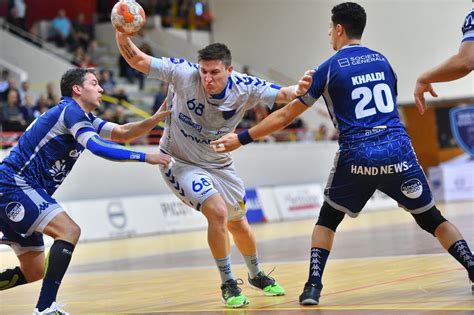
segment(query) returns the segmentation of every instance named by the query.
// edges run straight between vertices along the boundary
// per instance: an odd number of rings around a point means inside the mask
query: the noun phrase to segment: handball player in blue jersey
[[[62,76],[60,85],[62,98],[59,103],[35,120],[20,138],[18,143],[0,165],[0,244],[10,245],[18,257],[20,266],[0,272],[0,291],[44,278],[39,299],[33,314],[68,314],[57,305],[56,296],[62,279],[67,269],[80,234],[80,228],[67,214],[52,196],[66,177],[81,154],[86,148],[94,154],[104,158],[116,161],[145,162],[153,165],[158,164],[166,167],[170,162],[170,157],[161,153],[152,154],[133,151],[108,140],[125,142],[144,135],[171,113],[163,110],[144,120],[123,125],[107,122],[94,116],[92,111],[100,106],[102,91],[93,69],[78,68],[69,70]],[[54,242],[45,261],[43,237],[43,233],[53,238]]]
[[[425,176],[418,162],[405,129],[401,123],[396,106],[397,82],[395,73],[384,55],[361,45],[361,38],[366,22],[366,12],[359,4],[347,2],[333,7],[329,31],[330,44],[337,53],[316,68],[312,78],[312,85],[306,94],[273,113],[254,127],[239,134],[227,134],[220,139],[210,143],[220,152],[227,152],[267,135],[284,127],[315,103],[319,97],[323,97],[334,124],[339,132],[339,149],[324,192],[325,199],[313,232],[309,276],[299,300],[301,305],[318,305],[322,286],[322,276],[333,242],[336,229],[346,214],[355,218],[376,190],[380,190],[398,202],[400,206],[412,215],[420,227],[435,236],[444,248],[467,269],[471,283],[474,279],[474,261],[471,251],[457,228],[443,217],[435,205]]]
[[[421,114],[423,114],[426,109],[426,104],[424,96],[424,92],[429,92],[432,96],[437,97],[437,94],[430,83],[453,81],[461,78],[467,75],[474,70],[474,9],[471,9],[465,18],[462,28],[463,38],[458,53],[452,56],[436,67],[422,74],[417,80],[414,94],[415,98],[416,104]]]

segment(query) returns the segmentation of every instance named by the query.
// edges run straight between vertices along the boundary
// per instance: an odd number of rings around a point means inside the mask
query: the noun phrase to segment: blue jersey
[[[462,41],[469,40],[474,40],[474,9],[471,9],[468,13],[465,19],[464,23],[462,27],[463,39]]]
[[[115,124],[106,122],[96,117],[92,113],[86,114],[72,98],[63,97],[59,104],[49,110],[33,122],[19,140],[18,144],[11,151],[8,157],[6,157],[0,166],[0,173],[14,175],[12,179],[18,184],[25,182],[32,182],[46,190],[51,196],[68,174],[84,149],[85,145],[91,136],[99,134],[104,138],[110,138],[111,132]]]
[[[340,132],[339,139],[341,144],[346,143],[350,144],[368,140],[375,135],[380,139],[381,135],[392,133],[406,134],[404,127],[401,123],[396,105],[397,87],[397,80],[396,75],[385,56],[361,45],[350,45],[344,47],[315,70],[312,85],[307,94],[299,99],[308,106],[313,105],[319,97],[323,96],[335,127]]]

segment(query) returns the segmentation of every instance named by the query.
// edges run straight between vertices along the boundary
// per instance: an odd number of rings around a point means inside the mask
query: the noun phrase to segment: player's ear
[[[230,65],[227,69],[228,74],[230,75],[232,72],[234,68],[233,65]]]
[[[341,36],[342,35],[344,31],[344,27],[340,24],[337,24],[336,27],[336,31],[338,36]]]
[[[72,87],[72,91],[77,94],[80,95],[81,93],[81,87],[78,85],[73,85]]]

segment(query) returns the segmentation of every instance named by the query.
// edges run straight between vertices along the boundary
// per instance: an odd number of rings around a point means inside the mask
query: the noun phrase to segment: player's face
[[[223,91],[227,84],[228,79],[232,72],[233,68],[232,66],[226,67],[221,60],[202,60],[199,62],[200,68],[200,75],[203,86],[206,92],[210,94],[218,94]]]
[[[97,79],[95,75],[91,73],[87,73],[85,76],[85,79],[82,85],[83,86],[79,86],[81,92],[79,98],[83,104],[88,110],[92,110],[100,106],[101,102],[101,98],[103,90],[99,84]]]

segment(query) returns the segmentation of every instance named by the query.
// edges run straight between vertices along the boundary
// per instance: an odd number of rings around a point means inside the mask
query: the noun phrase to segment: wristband
[[[243,145],[245,145],[254,141],[254,139],[252,139],[249,133],[248,129],[238,134],[238,138],[240,143]]]

